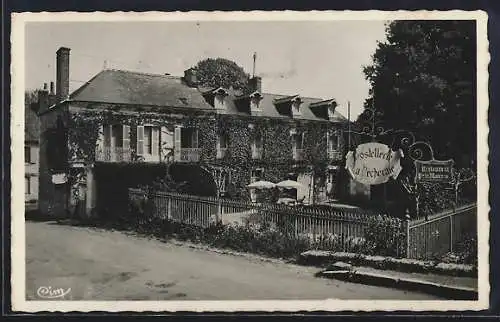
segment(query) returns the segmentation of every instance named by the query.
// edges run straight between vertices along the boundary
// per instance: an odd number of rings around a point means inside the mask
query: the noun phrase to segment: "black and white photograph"
[[[12,278],[12,309],[26,311],[81,311],[388,310],[475,310],[488,308],[489,283],[488,244],[488,46],[486,36],[487,13],[478,11],[416,12],[275,12],[95,13],[18,13],[12,15]],[[21,180],[24,159],[24,186]]]

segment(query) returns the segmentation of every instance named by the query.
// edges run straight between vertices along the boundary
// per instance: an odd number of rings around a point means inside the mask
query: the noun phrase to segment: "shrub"
[[[406,247],[406,240],[403,221],[397,218],[379,215],[379,216],[370,217],[366,228],[365,229],[365,241],[361,244],[357,246],[361,252],[367,255],[376,255],[397,257],[401,257],[405,255]]]

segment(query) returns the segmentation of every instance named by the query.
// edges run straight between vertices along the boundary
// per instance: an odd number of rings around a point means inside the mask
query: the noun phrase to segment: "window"
[[[159,129],[158,127],[150,126],[144,126],[143,147],[144,154],[153,155],[158,155],[159,151]]]
[[[115,147],[122,147],[123,141],[123,129],[121,125],[115,125],[111,126],[111,139],[112,143],[111,145]]]
[[[259,159],[262,157],[263,145],[262,138],[260,134],[256,134],[256,136],[255,136],[252,148],[252,158],[255,159]]]
[[[263,175],[264,171],[263,168],[255,168],[257,169],[253,169],[251,173],[251,181],[253,182],[258,181],[263,179]]]
[[[339,138],[337,134],[335,133],[330,133],[329,136],[328,145],[328,149],[329,151],[333,151],[338,150],[339,140]]]
[[[303,149],[303,134],[294,134],[293,136],[294,144],[294,148],[298,150]]]
[[[181,131],[181,148],[198,148],[198,132],[196,128],[182,128]]]
[[[31,147],[27,146],[26,145],[24,149],[25,157],[25,163],[31,163]]]
[[[144,129],[144,150],[145,154],[152,154],[152,127],[148,126],[145,126]]]
[[[217,147],[217,157],[220,158],[221,158],[225,156],[228,145],[228,138],[226,134],[224,133],[219,135]]]
[[[29,176],[25,176],[25,194],[31,194],[31,189],[30,178]]]

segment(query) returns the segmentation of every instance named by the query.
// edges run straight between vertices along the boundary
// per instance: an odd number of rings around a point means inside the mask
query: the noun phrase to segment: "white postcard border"
[[[89,13],[71,12],[13,13],[11,23],[11,77],[12,81],[11,90],[11,157],[11,215],[12,307],[13,311],[34,312],[42,311],[59,312],[78,311],[82,312],[99,311],[117,312],[124,311],[172,311],[208,312],[213,311],[280,311],[285,312],[308,311],[385,311],[408,310],[414,311],[479,310],[488,308],[490,287],[489,282],[489,223],[488,216],[490,209],[488,201],[489,184],[488,171],[488,108],[489,104],[488,91],[488,67],[490,59],[488,48],[487,29],[487,14],[482,11],[377,11],[320,11],[298,12],[291,11],[209,12],[194,11],[185,13],[179,12],[114,12],[110,13],[98,12]],[[26,22],[129,21],[260,21],[266,20],[283,21],[360,20],[418,20],[477,20],[477,82],[478,202],[478,252],[479,301],[388,301],[342,300],[296,301],[115,301],[26,301],[26,288],[24,197],[23,173],[24,119],[24,52],[25,26]]]

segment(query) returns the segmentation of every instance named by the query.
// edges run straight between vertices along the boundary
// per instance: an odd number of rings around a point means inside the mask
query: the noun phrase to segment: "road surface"
[[[437,298],[429,295],[343,282],[314,277],[318,269],[273,261],[264,261],[257,258],[224,254],[161,242],[156,240],[130,235],[120,232],[90,228],[67,226],[49,222],[26,222],[26,239],[27,299],[40,299],[37,290],[44,288],[71,290],[63,299],[82,300],[237,300],[280,299],[387,299],[428,300]]]

